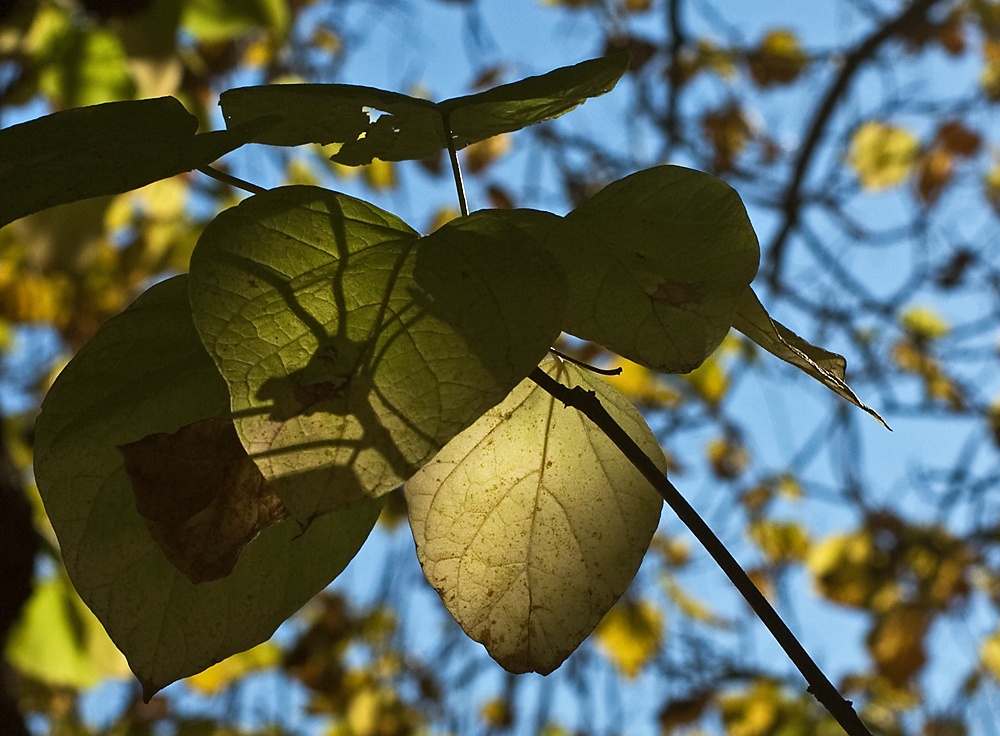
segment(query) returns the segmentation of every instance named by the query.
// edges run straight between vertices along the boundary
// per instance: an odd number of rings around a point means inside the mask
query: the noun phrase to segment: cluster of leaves
[[[853,377],[891,413],[904,438],[910,416],[949,422],[935,437],[963,443],[952,468],[944,441],[919,451],[921,463],[901,480],[859,470],[867,455],[850,414],[832,412],[773,464],[763,449],[761,416],[741,413],[740,397],[770,370],[744,339],[731,336],[694,373],[671,376],[630,363],[610,382],[645,413],[661,442],[669,444],[668,467],[696,481],[703,468],[714,480],[704,500],[736,545],[743,530],[759,587],[798,610],[798,581],[808,577],[832,604],[865,614],[871,664],[843,681],[873,727],[890,734],[922,729],[930,735],[975,730],[975,696],[990,701],[1000,678],[1000,637],[973,622],[967,652],[976,671],[956,697],[942,706],[941,669],[929,641],[969,611],[996,608],[994,455],[1000,414],[988,377],[995,374],[994,321],[988,314],[966,319],[948,305],[990,305],[997,277],[988,208],[1000,209],[1000,178],[993,158],[998,46],[997,2],[845,3],[857,32],[827,39],[798,33],[811,27],[788,15],[772,28],[730,26],[701,2],[615,3],[553,3],[578,16],[570,28],[593,27],[607,49],[630,49],[634,62],[620,93],[629,141],[656,130],[646,153],[623,152],[603,136],[585,139],[568,127],[547,127],[475,143],[462,152],[472,185],[496,207],[537,202],[538,190],[497,177],[496,157],[528,151],[539,167],[557,171],[567,202],[581,203],[613,179],[669,159],[724,175],[738,187],[755,216],[763,207],[778,224],[762,241],[764,277],[755,290],[805,335],[822,335],[862,360]],[[0,104],[17,104],[40,91],[54,109],[112,99],[174,94],[203,122],[235,69],[262,84],[292,75],[329,80],[361,46],[346,17],[316,12],[303,24],[307,3],[156,0],[150,3],[21,2],[0,24],[0,49],[5,65]],[[73,203],[22,218],[0,229],[0,347],[9,322],[55,325],[73,352],[157,274],[183,272],[205,220],[186,205],[210,195],[214,207],[233,204],[229,190],[201,177],[181,175],[133,192]],[[692,720],[668,720],[669,725],[692,729],[721,716],[729,733],[771,734],[800,719],[741,718],[734,707],[723,717],[721,695],[741,697],[747,714],[754,702],[798,702],[798,697],[774,686],[775,662],[755,663],[742,640],[727,653],[719,642],[742,618],[721,600],[705,605],[696,561],[655,539],[646,577],[609,617],[610,645],[598,644],[619,673],[659,677],[675,713],[689,713]],[[874,585],[908,591],[900,600],[920,615],[890,617],[879,595],[847,601],[819,576],[818,551],[854,539],[874,538],[879,555],[863,564]],[[959,577],[970,588],[940,608],[920,591],[916,562],[885,562],[884,549],[899,557],[934,527],[927,522],[928,502],[961,555],[937,550],[930,557],[964,565]],[[405,166],[376,159],[370,166],[323,168],[303,146],[285,158],[288,183],[316,184],[329,173],[358,176],[373,190],[410,185]],[[596,660],[585,647],[553,681],[578,687],[578,702],[628,702],[617,680],[603,679],[609,689],[585,689]],[[546,721],[511,691],[480,714],[489,728]],[[21,467],[29,467],[33,416],[7,418],[9,449]],[[872,254],[889,253],[903,287],[873,287],[864,277]],[[825,521],[831,504],[856,511],[857,528],[815,531],[817,503]],[[127,42],[129,32],[156,17],[167,18],[153,54]],[[67,689],[40,699],[32,684],[30,708],[62,717],[72,700]],[[560,341],[560,349],[593,362],[623,363],[592,344]],[[484,53],[476,84],[496,84],[512,67]],[[472,656],[444,692],[462,693],[461,685],[492,672]],[[458,695],[442,709],[456,715],[481,706]],[[91,630],[70,619],[83,661],[94,660],[80,632]],[[452,643],[428,657],[458,661],[466,650]],[[894,172],[897,181],[871,189],[865,180]],[[460,13],[475,13],[474,3],[437,4]],[[47,585],[40,585],[39,601],[63,601]],[[835,481],[815,472],[828,454]],[[419,171],[448,173],[438,156]],[[395,608],[402,619],[413,614],[401,594]],[[856,163],[864,130],[873,148]],[[902,522],[887,533],[876,520],[891,517]],[[803,602],[802,631],[809,630],[813,614]],[[429,704],[425,714],[442,728],[441,712]],[[850,554],[836,554],[832,565],[850,566]],[[718,488],[742,503],[718,503]],[[134,729],[151,713],[134,708]],[[449,205],[430,230],[456,214]],[[424,13],[424,4],[403,2],[414,14]],[[393,492],[382,514],[401,505]],[[785,248],[778,236],[792,222]],[[469,732],[455,723],[444,731]]]
[[[749,286],[758,265],[757,241],[736,192],[714,177],[670,166],[645,170],[610,185],[563,218],[533,210],[484,211],[450,222],[424,238],[394,216],[360,200],[308,185],[264,191],[219,215],[205,228],[192,255],[189,274],[159,283],[96,332],[64,369],[47,394],[36,428],[36,479],[74,584],[129,660],[148,698],[161,687],[269,638],[275,627],[335,578],[360,548],[380,513],[382,496],[403,483],[417,552],[425,574],[459,624],[510,672],[551,672],[584,640],[632,581],[659,521],[660,498],[607,437],[580,414],[557,411],[555,398],[528,378],[563,330],[658,371],[688,372],[700,365],[733,326],[862,407],[843,381],[844,359],[810,345],[770,319]],[[194,122],[174,98],[78,108],[4,130],[0,142],[16,154],[5,161],[0,180],[22,186],[5,204],[4,222],[61,203],[132,188],[206,164],[245,141],[287,145],[340,143],[334,159],[348,165],[428,156],[562,115],[588,98],[609,91],[627,68],[620,54],[438,104],[366,87],[299,85],[235,89],[221,96],[228,131],[196,135]],[[561,383],[586,386],[661,470],[667,469],[657,442],[634,408],[600,378],[554,358],[541,367]]]

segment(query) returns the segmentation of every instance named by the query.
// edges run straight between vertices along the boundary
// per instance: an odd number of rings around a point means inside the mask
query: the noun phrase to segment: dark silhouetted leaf
[[[220,102],[228,126],[239,126],[266,116],[279,115],[283,121],[255,136],[254,142],[284,146],[343,143],[341,150],[330,158],[345,165],[364,165],[377,158],[387,161],[430,159],[447,145],[446,120],[458,150],[472,143],[558,117],[570,111],[588,99],[609,92],[628,68],[628,54],[590,60],[474,94],[436,103],[374,88],[345,85],[272,85],[234,89],[223,92]]]
[[[337,576],[361,546],[379,515],[381,503],[370,500],[335,514],[318,518],[304,531],[290,520],[267,528],[243,550],[231,573],[225,578],[196,585],[170,564],[140,515],[119,447],[159,433],[172,433],[202,420],[230,416],[227,387],[201,344],[189,313],[187,276],[180,276],[152,287],[120,315],[108,321],[63,370],[46,397],[36,424],[35,476],[71,578],[84,601],[97,616],[142,683],[147,698],[166,685],[270,638],[276,627]]]
[[[240,443],[231,419],[214,417],[192,423],[171,434],[157,433],[119,447],[136,497],[136,506],[152,535],[173,565],[196,583],[222,578],[230,573],[242,549],[262,531],[286,518],[288,514]]]
[[[258,121],[245,127],[196,135],[198,121],[174,97],[116,102],[62,111],[31,121],[0,130],[0,178],[0,226],[24,216],[56,205],[97,196],[121,193],[207,164],[243,144],[268,121]]]
[[[639,172],[614,183],[571,212],[544,242],[568,271],[570,289],[564,331],[597,343],[641,365],[667,372],[686,373],[697,367],[721,342],[729,330],[740,296],[754,277],[759,259],[758,242],[739,196],[725,182],[707,174],[674,166],[665,166]]]

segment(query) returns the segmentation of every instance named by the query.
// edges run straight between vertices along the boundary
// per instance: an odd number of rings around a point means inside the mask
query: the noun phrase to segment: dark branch
[[[845,700],[812,659],[767,600],[760,592],[725,546],[660,470],[604,408],[594,392],[578,387],[570,388],[558,382],[539,368],[535,368],[529,376],[535,383],[565,405],[576,408],[600,428],[654,487],[727,575],[808,682],[810,690],[850,736],[871,736],[870,732],[855,712],[850,701]]]

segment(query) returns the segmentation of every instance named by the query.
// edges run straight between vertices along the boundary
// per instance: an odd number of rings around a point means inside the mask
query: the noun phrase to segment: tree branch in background
[[[783,221],[781,227],[767,249],[765,261],[766,265],[765,275],[771,290],[782,291],[781,274],[788,239],[800,221],[801,211],[801,190],[804,179],[835,110],[855,77],[866,62],[873,59],[884,44],[924,20],[928,11],[942,0],[917,0],[905,8],[899,15],[886,23],[866,38],[851,52],[845,57],[841,70],[819,105],[802,142],[791,176],[782,196]]]

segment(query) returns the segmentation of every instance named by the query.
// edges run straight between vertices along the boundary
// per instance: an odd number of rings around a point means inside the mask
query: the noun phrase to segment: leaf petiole
[[[255,194],[261,194],[269,190],[238,178],[208,165],[196,168],[198,171],[209,177],[239,189]]]
[[[469,209],[466,196],[462,174],[453,135],[450,124],[450,117],[448,112],[443,112],[442,115],[447,145],[458,196],[461,216],[469,216]]]
[[[567,361],[596,374],[608,376],[620,375],[623,372],[621,367],[606,369],[599,368],[591,365],[565,354],[554,348],[550,348],[549,352],[563,360]]]

